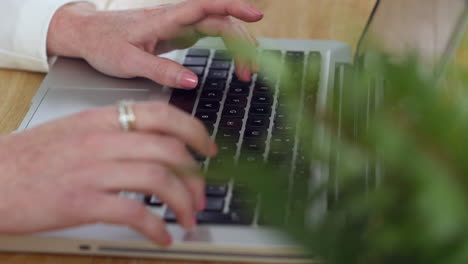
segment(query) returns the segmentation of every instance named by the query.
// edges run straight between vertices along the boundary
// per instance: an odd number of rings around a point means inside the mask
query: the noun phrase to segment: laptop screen
[[[409,52],[415,52],[429,63],[433,65],[439,62],[447,51],[454,40],[455,33],[461,29],[460,27],[468,5],[466,0],[380,0],[370,23],[367,32],[364,36],[357,54],[358,58],[367,52],[377,48],[396,56]]]

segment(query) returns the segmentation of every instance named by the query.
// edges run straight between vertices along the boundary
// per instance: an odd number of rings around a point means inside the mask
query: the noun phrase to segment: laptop
[[[264,159],[281,159],[281,153],[269,153],[271,144],[278,140],[291,145],[292,150],[297,151],[295,139],[281,137],[281,129],[295,129],[293,125],[281,123],[281,93],[278,80],[267,80],[266,76],[254,75],[251,83],[244,83],[238,80],[233,73],[232,57],[218,38],[208,38],[202,40],[190,49],[168,53],[164,56],[186,65],[200,77],[200,87],[193,91],[174,90],[143,79],[123,80],[105,76],[97,72],[82,60],[61,58],[56,61],[33,100],[31,106],[18,131],[22,131],[53,119],[91,108],[112,105],[121,100],[130,99],[137,101],[155,100],[170,103],[201,119],[216,141],[220,142],[220,149],[236,149],[235,159],[259,157],[250,153],[261,153]],[[257,201],[246,201],[239,195],[244,187],[231,180],[226,182],[206,183],[207,209],[197,215],[199,226],[191,231],[186,231],[177,225],[173,214],[157,197],[134,193],[124,193],[128,198],[139,200],[147,205],[148,209],[164,218],[175,243],[171,248],[160,248],[138,233],[126,227],[103,224],[97,224],[25,236],[0,236],[0,252],[19,252],[174,259],[286,263],[308,263],[312,259],[300,247],[283,234],[263,223],[260,211],[248,209],[245,204]],[[372,42],[376,41],[395,54],[410,48],[433,60],[448,62],[463,32],[467,16],[467,2],[460,0],[383,0],[377,2],[361,38],[355,61],[359,64],[364,56],[372,52]],[[345,72],[353,63],[351,46],[342,42],[315,40],[260,39],[260,52],[275,54],[287,60],[294,60],[305,71],[315,64],[317,93],[314,108],[326,107],[335,89],[346,89]],[[421,43],[411,37],[420,36],[428,24],[426,19],[437,26],[437,33],[433,38],[432,50],[427,50],[427,43]],[[294,154],[294,174],[317,175],[314,165]],[[338,197],[333,195],[327,196],[315,206],[318,212],[326,213],[328,204],[327,197]],[[199,157],[199,161],[207,171],[219,161]],[[327,180],[326,174],[321,174],[319,178]]]

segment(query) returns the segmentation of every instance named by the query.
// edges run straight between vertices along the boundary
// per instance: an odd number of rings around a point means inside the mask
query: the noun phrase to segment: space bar
[[[197,220],[199,224],[216,224],[239,225],[249,225],[252,223],[253,217],[252,215],[236,212],[238,211],[233,211],[226,214],[218,212],[211,212],[205,211],[197,213]],[[168,210],[165,216],[165,220],[169,222],[175,222],[176,220],[175,216],[172,212]]]

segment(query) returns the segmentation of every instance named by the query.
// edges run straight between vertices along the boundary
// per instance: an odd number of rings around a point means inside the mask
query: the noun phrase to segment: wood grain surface
[[[258,37],[308,39],[327,39],[344,41],[355,46],[375,0],[249,0],[253,5],[263,10],[266,15],[264,20],[259,23],[248,25],[249,29]],[[44,77],[44,74],[7,70],[0,70],[0,134],[6,134],[15,130],[28,110],[30,102],[32,98]],[[19,264],[60,264],[64,263],[73,264],[167,264],[176,264],[189,263],[186,261],[173,261],[93,257],[62,256],[18,254],[0,254],[0,263]],[[208,262],[190,262],[194,263],[210,263]]]

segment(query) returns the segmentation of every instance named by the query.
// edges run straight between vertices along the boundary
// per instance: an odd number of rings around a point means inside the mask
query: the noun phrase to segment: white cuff
[[[14,53],[21,54],[21,56],[30,58],[31,65],[17,65],[22,68],[37,71],[48,71],[49,68],[47,52],[47,37],[50,23],[56,11],[64,5],[73,2],[80,2],[76,0],[48,0],[44,1],[32,0],[28,0],[23,3],[22,8],[19,13],[18,22],[16,26],[17,30],[13,41]]]

